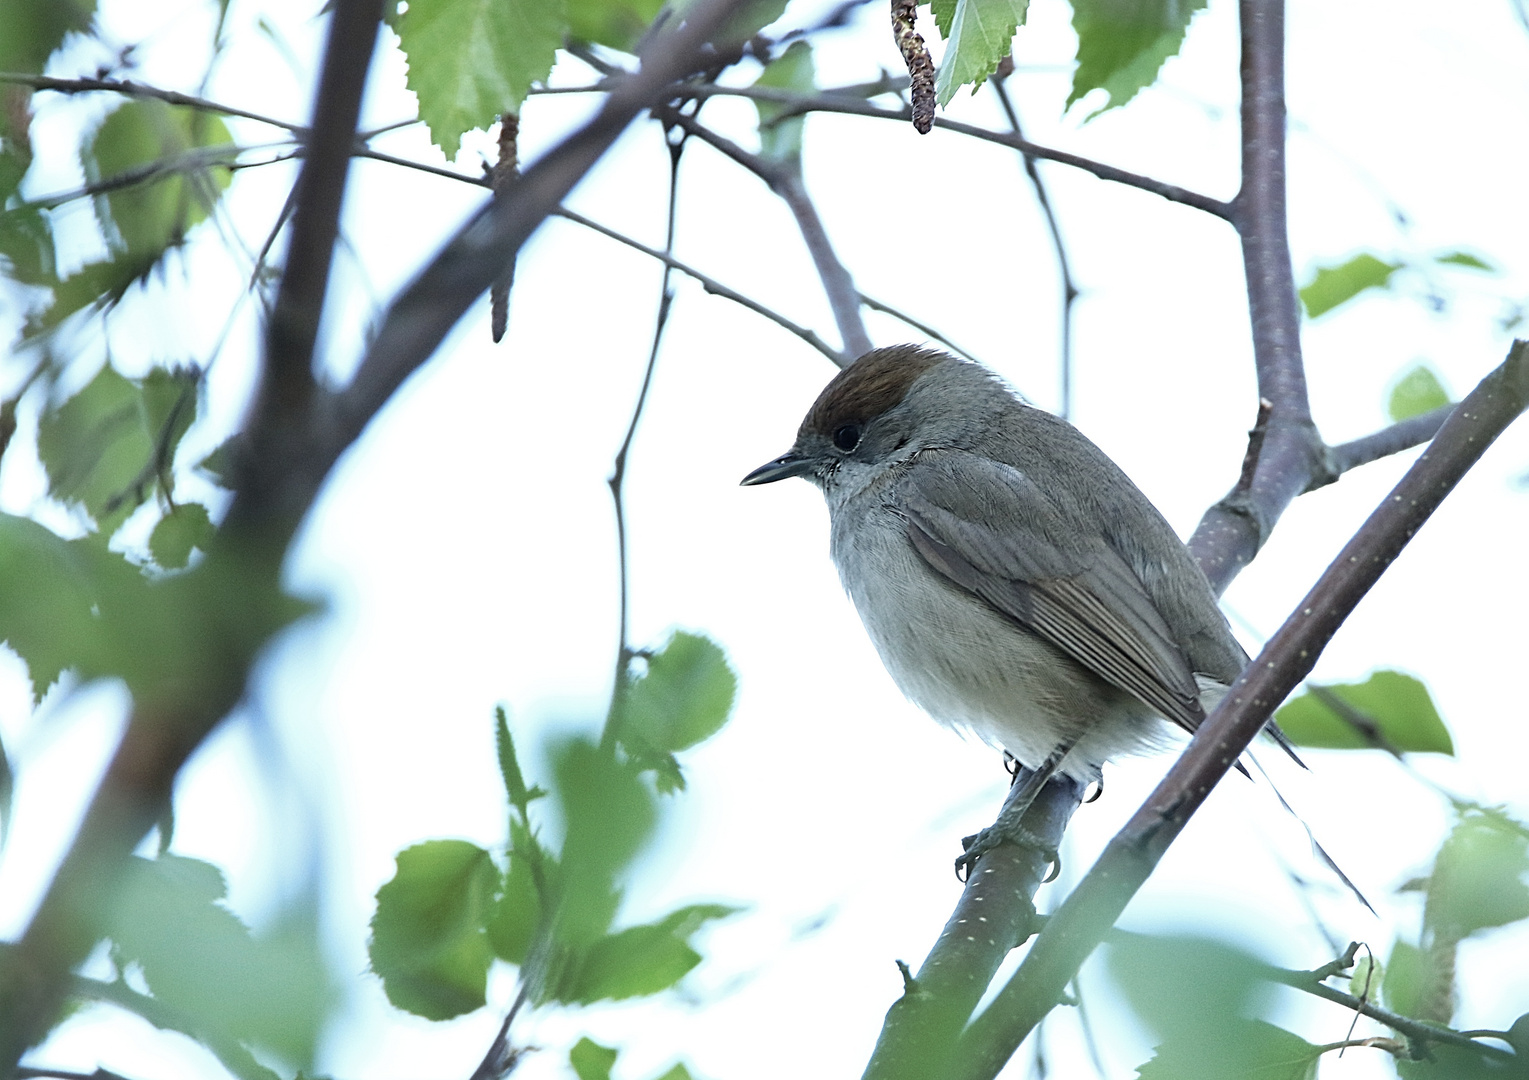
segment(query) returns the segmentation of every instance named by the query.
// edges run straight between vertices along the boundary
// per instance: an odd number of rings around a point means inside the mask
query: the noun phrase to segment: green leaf
[[[725,724],[735,700],[737,681],[720,646],[703,636],[677,631],[663,647],[649,658],[646,672],[627,688],[622,704],[622,717],[618,730],[622,741],[666,754],[686,749],[712,736]]]
[[[672,1068],[664,1073],[660,1076],[655,1078],[655,1080],[692,1080],[692,1075],[688,1069],[681,1063],[676,1063]]]
[[[932,5],[938,27],[947,44],[936,78],[937,101],[942,106],[948,104],[962,86],[971,85],[974,93],[1010,53],[1015,34],[1026,18],[1029,0],[937,0]]]
[[[1391,420],[1397,422],[1450,404],[1450,399],[1437,376],[1427,365],[1419,364],[1402,376],[1393,387],[1389,397],[1388,410]]]
[[[1398,1076],[1405,1080],[1521,1080],[1524,1074],[1522,1068],[1516,1061],[1488,1055],[1483,1051],[1448,1043],[1429,1043],[1427,1057],[1416,1061],[1399,1056],[1395,1063]]]
[[[734,914],[739,909],[723,905],[694,905],[676,911],[658,922],[628,928],[598,940],[586,953],[575,982],[567,991],[567,999],[585,1004],[604,999],[616,1000],[656,994],[674,985],[700,962],[702,956],[689,945],[689,939],[705,922]]]
[[[1400,752],[1431,752],[1453,755],[1453,742],[1423,683],[1411,676],[1392,671],[1376,671],[1363,683],[1326,685],[1309,690],[1280,707],[1274,719],[1296,745],[1337,749],[1363,749],[1375,747],[1376,741],[1365,736],[1365,730],[1374,731],[1386,745]],[[1322,700],[1329,695],[1336,699],[1340,711],[1335,711],[1331,702]]]
[[[802,151],[804,116],[796,115],[776,124],[769,122],[784,111],[784,106],[756,100],[759,123],[760,154],[771,161],[799,161]],[[815,72],[811,47],[806,40],[797,40],[765,68],[754,85],[811,94],[815,89]]]
[[[1292,1033],[1259,1020],[1231,1019],[1168,1040],[1158,1047],[1155,1056],[1137,1069],[1141,1080],[1314,1080],[1322,1049]]]
[[[1499,268],[1477,256],[1463,251],[1455,251],[1435,258],[1435,262],[1444,265],[1450,265],[1479,270],[1494,274],[1500,273]]]
[[[610,1080],[610,1073],[618,1054],[617,1050],[599,1045],[585,1036],[569,1050],[569,1061],[579,1080]]]
[[[121,557],[77,541],[67,541],[27,518],[0,513],[0,638],[26,662],[33,686],[34,701],[38,701],[64,670],[79,663],[81,655],[94,656],[102,630],[98,606],[102,585],[103,562],[116,561],[122,573],[137,574]]]
[[[630,53],[663,5],[663,0],[566,0],[569,34],[575,40],[597,43]]]
[[[1520,827],[1492,813],[1469,813],[1455,826],[1438,853],[1430,882],[1424,921],[1437,937],[1452,939],[1529,918],[1529,889],[1524,880],[1529,873],[1529,838]]]
[[[419,99],[419,115],[430,130],[432,140],[450,160],[457,155],[462,134],[470,130],[489,128],[505,111],[518,111],[532,83],[547,79],[569,26],[561,0],[412,0],[398,23],[399,40],[408,62],[407,85]]]
[[[437,840],[416,845],[398,853],[396,875],[378,890],[370,950],[373,970],[382,978],[388,998],[397,1007],[432,1020],[443,1020],[477,1009],[485,1003],[486,976],[493,956],[484,930],[499,873],[487,851],[462,840]]]
[[[1385,965],[1380,997],[1387,1008],[1402,1015],[1419,1019],[1429,1019],[1427,1003],[1434,996],[1428,991],[1433,979],[1427,955],[1416,946],[1399,939],[1393,945],[1391,953]]]
[[[1180,1041],[1192,1046],[1208,1029],[1219,1027],[1247,1015],[1268,986],[1266,963],[1239,949],[1211,939],[1184,935],[1131,935],[1108,946],[1107,970],[1143,1023],[1166,1042]]]
[[[123,181],[94,199],[98,217],[113,251],[156,257],[168,247],[179,244],[190,227],[204,220],[232,178],[226,166],[233,158],[233,141],[221,118],[204,111],[177,108],[152,99],[126,100],[103,120],[80,150],[81,165],[91,185]]]
[[[149,550],[156,563],[165,569],[180,569],[188,564],[191,552],[194,548],[206,551],[215,532],[206,507],[198,503],[180,503],[161,519],[150,535]]]
[[[487,939],[496,956],[511,963],[524,964],[532,949],[533,941],[542,921],[542,903],[533,866],[539,863],[545,876],[554,872],[556,866],[522,822],[511,822],[511,843],[508,868],[505,874],[501,891],[486,924]]]
[[[88,0],[0,0],[0,26],[5,28],[0,35],[0,71],[38,74],[43,71],[49,58],[70,33],[86,33],[91,27],[96,5]]]
[[[1089,115],[1090,119],[1109,109],[1122,106],[1155,81],[1164,62],[1179,52],[1190,22],[1196,13],[1205,6],[1205,0],[1073,0],[1073,26],[1078,37],[1077,66],[1065,108],[1069,108],[1094,89],[1104,89],[1109,95],[1106,103]]]
[[[561,889],[554,933],[559,944],[581,948],[600,938],[610,926],[621,898],[616,883],[651,835],[656,821],[656,803],[633,766],[615,761],[611,754],[583,740],[567,742],[554,756],[555,793],[562,806],[566,830],[561,856]]]
[[[216,1049],[226,1042],[258,1045],[303,1063],[311,1062],[317,1036],[334,995],[318,951],[316,924],[309,912],[297,915],[260,940],[253,937],[243,923],[222,905],[226,890],[221,872],[206,862],[165,854],[154,860],[132,857],[114,895],[108,931],[118,965],[137,964],[152,995],[185,1024],[176,1026]],[[243,1060],[244,1054],[235,1054],[230,1067]]]
[[[1369,253],[1361,253],[1341,264],[1329,267],[1319,267],[1311,281],[1301,289],[1299,295],[1308,317],[1316,318],[1346,303],[1368,288],[1389,288],[1391,276],[1403,266],[1399,263],[1388,263]]]
[[[157,489],[169,494],[174,490],[171,465],[180,440],[194,418],[199,372],[193,369],[173,371],[157,369],[141,380],[127,380],[107,363],[87,386],[61,405],[45,413],[39,423],[38,452],[47,473],[51,495],[64,502],[80,504],[108,536],[130,511]]]
[[[1366,949],[1366,955],[1357,959],[1349,981],[1349,993],[1366,1001],[1374,1001],[1378,997],[1384,976],[1384,966]]]
[[[505,709],[501,706],[495,708],[496,726],[496,747],[501,776],[506,788],[509,801],[520,813],[523,819],[528,813],[529,802],[545,796],[546,792],[538,787],[527,788],[519,765],[512,738],[508,728]]]

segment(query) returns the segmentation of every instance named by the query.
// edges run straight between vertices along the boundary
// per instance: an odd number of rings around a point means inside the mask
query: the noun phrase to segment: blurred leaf
[[[127,380],[107,363],[89,384],[63,404],[44,413],[39,423],[37,449],[48,476],[50,495],[64,502],[81,504],[107,535],[158,486],[168,494],[174,489],[171,465],[179,441],[194,419],[199,373],[194,369],[172,371],[157,368],[141,380]]]
[[[1529,872],[1529,839],[1522,830],[1492,814],[1470,812],[1456,825],[1439,850],[1430,884],[1424,924],[1439,936],[1453,939],[1529,918],[1529,888],[1524,881]]]
[[[1015,32],[1025,21],[1029,0],[932,0],[931,9],[941,34],[946,42],[946,50],[936,76],[937,101],[942,106],[948,104],[962,86],[971,85],[974,93],[1010,53]]]
[[[1107,970],[1136,1013],[1148,1027],[1167,1043],[1182,1042],[1188,1047],[1205,1038],[1209,1029],[1224,1027],[1251,1014],[1255,1002],[1268,994],[1267,963],[1235,947],[1206,938],[1178,935],[1132,935],[1111,943],[1107,953]],[[1241,1075],[1233,1069],[1225,1075]],[[1161,1070],[1151,1075],[1167,1076]]]
[[[226,1039],[261,1046],[303,1063],[312,1062],[315,1042],[333,994],[320,955],[312,913],[291,920],[259,941],[222,903],[226,890],[221,872],[211,864],[169,854],[154,860],[132,857],[116,893],[108,931],[118,965],[137,964],[152,995],[186,1022],[185,1031],[215,1047]]]
[[[370,950],[373,970],[381,977],[389,1000],[396,1006],[431,1020],[443,1020],[477,1009],[485,1003],[486,976],[492,957],[485,929],[499,873],[487,851],[462,840],[437,840],[416,845],[398,853],[396,875],[378,890]]]
[[[688,943],[691,936],[706,922],[735,914],[738,908],[713,904],[684,907],[655,923],[631,927],[600,939],[587,952],[574,984],[567,991],[567,1000],[585,1004],[605,999],[616,1000],[656,994],[674,985],[703,959]]]
[[[547,872],[552,872],[551,860],[522,822],[512,821],[509,866],[505,874],[501,892],[486,923],[488,940],[495,954],[506,961],[517,964],[525,964],[542,918],[542,905],[533,870],[533,860],[539,861]]]
[[[568,1060],[579,1080],[610,1080],[610,1073],[618,1054],[617,1050],[602,1046],[585,1037],[570,1049]]]
[[[10,825],[14,791],[14,774],[2,741],[0,743],[0,850],[5,846]]]
[[[464,132],[491,127],[503,112],[519,110],[532,83],[546,80],[569,27],[562,0],[412,0],[396,26],[408,64],[407,85],[419,99],[419,117],[428,127],[433,141],[449,159],[455,158]]]
[[[1367,950],[1365,955],[1357,960],[1349,981],[1349,993],[1366,1001],[1374,1001],[1378,998],[1384,975],[1384,966]]]
[[[727,51],[739,47],[782,16],[786,9],[789,0],[746,0],[743,4],[730,15],[721,28],[712,38],[713,45],[720,50]],[[675,5],[682,15],[697,0],[682,0]]]
[[[505,712],[502,706],[496,708],[496,748],[500,770],[510,803],[525,817],[528,812],[529,803],[538,798],[544,797],[546,793],[538,787],[527,788],[519,766],[512,738],[509,731]]]
[[[69,33],[85,33],[90,29],[95,11],[95,3],[84,0],[0,0],[0,26],[5,29],[0,35],[0,71],[40,74],[51,54],[60,47]]]
[[[18,206],[8,210],[4,208],[6,202],[5,177],[0,175],[0,269],[12,279],[25,285],[50,286],[55,282],[54,244],[50,217],[40,208],[33,206]],[[9,154],[0,152],[0,173],[6,170]]]
[[[581,948],[602,937],[614,918],[621,896],[615,885],[650,836],[656,822],[656,803],[633,767],[616,761],[612,755],[585,741],[575,739],[554,754],[555,790],[567,828],[561,855],[561,888],[554,932],[559,944]]]
[[[1435,262],[1445,265],[1450,265],[1479,270],[1495,274],[1500,272],[1499,268],[1475,255],[1462,251],[1456,251],[1435,258]]]
[[[100,123],[81,150],[81,165],[91,186],[132,179],[95,197],[98,218],[113,250],[157,258],[166,248],[180,243],[189,228],[205,219],[232,177],[225,163],[231,160],[232,138],[221,119],[205,111],[176,108],[150,98],[125,101]]]
[[[662,7],[664,0],[566,0],[569,34],[575,40],[598,43],[626,52],[632,52],[637,42]]]
[[[1359,714],[1353,718],[1373,723],[1380,736],[1392,747],[1401,752],[1432,752],[1453,755],[1452,738],[1434,706],[1426,686],[1414,677],[1392,671],[1376,671],[1363,683],[1328,685],[1322,688]],[[1363,749],[1374,746],[1355,726],[1332,709],[1318,694],[1308,690],[1286,703],[1276,713],[1276,721],[1295,744],[1314,748]]]
[[[139,576],[121,556],[78,541],[67,541],[30,519],[0,513],[0,638],[26,662],[32,680],[34,701],[38,701],[64,670],[80,663],[82,658],[94,662],[100,650],[103,631],[99,608],[105,575]]]
[[[802,151],[804,116],[797,115],[772,125],[771,120],[785,111],[782,105],[755,100],[759,123],[760,155],[772,161],[799,161]],[[764,69],[754,85],[809,94],[815,91],[815,71],[811,47],[807,41],[798,39]]]
[[[1425,1003],[1431,996],[1428,989],[1432,981],[1427,955],[1416,946],[1399,939],[1393,945],[1391,954],[1385,965],[1381,989],[1381,998],[1387,1008],[1402,1015],[1420,1019],[1427,1019]]]
[[[1153,1058],[1139,1067],[1137,1075],[1142,1080],[1315,1080],[1321,1049],[1290,1032],[1258,1020],[1231,1019],[1193,1031],[1184,1032],[1160,1045]]]
[[[681,1063],[676,1063],[672,1068],[654,1080],[692,1080],[692,1075],[686,1067]]]
[[[93,202],[111,254],[52,284],[53,301],[28,317],[25,336],[38,337],[76,312],[117,303],[131,285],[156,269],[167,250],[179,244],[190,228],[206,218],[231,179],[228,164],[236,153],[229,133],[220,118],[202,111],[175,108],[154,100],[131,100],[119,105],[88,137],[80,152],[81,166],[90,185],[99,191]]]
[[[1407,372],[1393,387],[1388,402],[1388,412],[1393,422],[1398,422],[1413,416],[1425,413],[1449,404],[1451,400],[1436,375],[1428,366],[1419,364]]]
[[[663,647],[649,658],[646,672],[628,687],[622,703],[622,720],[617,730],[623,742],[666,753],[687,749],[715,734],[725,723],[735,701],[737,681],[720,647],[704,636],[677,631]]]
[[[155,527],[149,539],[149,550],[156,563],[165,569],[179,569],[187,566],[192,549],[207,550],[215,531],[206,507],[199,503],[189,502],[176,505],[171,512],[165,515]]]
[[[1205,0],[1073,0],[1073,24],[1078,37],[1077,67],[1074,73],[1072,89],[1064,107],[1069,108],[1094,89],[1103,88],[1109,95],[1107,102],[1091,114],[1088,119],[1127,103],[1142,89],[1154,83],[1164,62],[1179,52],[1190,22],[1196,13],[1205,6]]]
[[[1401,263],[1386,263],[1370,253],[1362,253],[1336,266],[1319,268],[1310,282],[1300,290],[1299,295],[1308,317],[1316,318],[1351,300],[1366,289],[1389,287],[1391,276],[1401,268]]]

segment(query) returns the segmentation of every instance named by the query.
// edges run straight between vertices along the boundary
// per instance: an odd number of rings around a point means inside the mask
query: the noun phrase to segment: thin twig
[[[978,362],[970,352],[957,345],[935,328],[890,305],[883,303],[862,292],[858,294],[860,303],[871,309],[887,314],[924,334],[929,339],[938,342],[951,352],[972,362]]]
[[[629,634],[629,568],[624,500],[624,485],[628,455],[645,407],[660,347],[674,298],[671,281],[674,268],[665,261],[650,350],[628,426],[614,459],[612,475],[607,479],[613,502],[617,547],[619,614],[618,629],[619,636],[610,706],[601,739],[602,749],[613,750],[618,738],[624,700],[634,655]],[[682,132],[676,139],[666,133],[670,164],[664,255],[672,258],[676,222],[679,166],[687,136]]]
[[[1033,154],[1022,151],[1024,168],[1034,190],[1051,238],[1062,286],[1060,389],[1059,414],[1068,419],[1072,411],[1072,373],[1073,365],[1072,332],[1075,303],[1080,294],[1071,273],[1069,261],[1057,218]],[[1024,139],[1018,113],[1007,90],[1007,77],[1013,68],[1012,58],[1005,58],[992,80],[993,87],[1016,139]]]
[[[692,266],[613,229],[564,207],[558,207],[553,214],[592,230],[678,270],[700,283],[707,292],[732,301],[771,321],[799,338],[821,353],[837,366],[843,367],[852,357],[834,349],[813,331],[798,324],[770,308],[731,288]],[[358,156],[424,172],[480,187],[489,187],[489,181],[485,177],[469,175],[368,149],[356,152]],[[922,325],[891,309],[882,308],[954,348],[947,340]],[[863,298],[868,306],[882,307],[872,300]]]
[[[566,208],[559,207],[553,214],[585,227],[662,262],[667,266],[686,274],[701,284],[706,291],[732,301],[768,319],[799,338],[820,352],[837,366],[843,367],[852,359],[835,350],[813,331],[800,325],[753,299],[726,286],[702,272],[677,259]]]
[[[1328,448],[1323,471],[1311,481],[1308,491],[1324,486],[1351,469],[1395,454],[1428,441],[1434,436],[1454,407],[1450,404],[1398,422],[1369,435]]]
[[[68,95],[97,92],[108,92],[130,97],[158,100],[168,104],[252,120],[284,129],[300,136],[306,133],[306,127],[240,108],[196,96],[159,88],[128,80],[100,78],[75,78],[65,79],[26,73],[0,72],[0,83],[29,86],[38,91],[50,91]]]
[[[518,992],[485,1056],[468,1080],[500,1080],[511,1072],[518,1064],[523,1051],[513,1046],[509,1039],[509,1030],[518,1013],[528,999],[528,984],[522,981]]]
[[[838,257],[803,182],[799,162],[776,162],[746,150],[731,140],[675,109],[656,111],[665,120],[678,125],[765,181],[792,213],[821,281],[843,343],[842,353],[851,360],[870,351],[872,345],[861,317],[859,295],[851,275]]]
[[[1229,203],[1184,188],[1063,151],[1033,143],[1010,134],[938,117],[934,127],[986,141],[1083,170],[1101,179],[1142,190],[1230,221],[1233,209]],[[782,105],[784,111],[772,118],[772,123],[779,123],[796,115],[813,112],[823,112],[862,116],[904,122],[911,116],[908,109],[889,109],[874,105],[863,98],[836,94],[802,94],[776,88],[752,86],[736,87],[695,84],[675,88],[675,98],[722,96],[737,96]]]

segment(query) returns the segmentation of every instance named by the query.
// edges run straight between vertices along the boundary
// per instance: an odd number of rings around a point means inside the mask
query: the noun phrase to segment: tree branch
[[[1284,510],[1321,469],[1322,444],[1311,418],[1299,339],[1300,317],[1287,233],[1284,77],[1284,0],[1240,0],[1241,62],[1242,184],[1231,206],[1231,219],[1241,238],[1250,309],[1251,329],[1259,395],[1274,406],[1252,483],[1230,494],[1206,512],[1189,543],[1218,593],[1255,556]]]
[[[51,91],[66,95],[73,95],[96,92],[109,92],[128,97],[158,100],[166,103],[218,114],[243,118],[281,128],[299,136],[306,134],[307,128],[262,114],[199,97],[131,81],[105,78],[82,78],[64,79],[26,73],[0,72],[0,83],[28,86],[37,91]]]
[[[1078,168],[1104,180],[1136,188],[1230,221],[1232,217],[1231,204],[1184,188],[1063,151],[1031,143],[1014,135],[938,117],[934,123],[935,127],[1001,145],[1033,156]],[[842,94],[800,94],[768,87],[731,87],[697,84],[677,88],[675,98],[738,96],[785,106],[783,112],[772,118],[771,123],[779,123],[796,115],[812,112],[823,112],[862,116],[905,122],[912,118],[909,108],[889,109],[874,105],[861,97]]]
[[[174,680],[151,693],[135,688],[134,710],[125,733],[87,809],[79,831],[22,938],[6,956],[0,976],[0,1073],[8,1076],[23,1052],[49,1031],[69,991],[69,971],[84,960],[101,935],[109,899],[130,851],[164,814],[176,774],[194,750],[238,700],[260,641],[221,610],[205,615],[208,629],[221,633],[215,669],[201,671],[193,686]],[[381,13],[381,0],[341,0],[336,4],[326,44],[324,77],[315,107],[314,138],[298,189],[317,205],[297,207],[308,223],[299,235],[311,243],[325,243],[323,273],[314,274],[318,254],[298,249],[299,281],[291,287],[283,279],[290,324],[317,326],[340,197],[344,182],[354,125]],[[275,503],[266,492],[281,481],[282,455],[276,454],[265,471],[242,470],[256,487],[237,493],[224,529],[228,537],[201,567],[201,602],[217,606],[224,596],[213,575],[238,576],[262,599],[277,588],[282,553],[300,514],[273,523],[266,512]],[[268,453],[292,427],[291,393],[272,394],[257,415],[252,445]],[[268,359],[283,380],[295,361],[311,356],[311,345],[288,333],[268,338],[268,348],[293,350]]]
[[[956,907],[915,978],[909,978],[904,968],[905,992],[889,1009],[881,1034],[863,1076],[864,1080],[921,1080],[942,1074],[956,1040],[1005,957],[1032,935],[1038,922],[1032,899],[1053,860],[1039,848],[1003,843],[981,856]],[[1055,850],[1081,798],[1081,787],[1063,777],[1045,787],[1021,823],[1043,845]]]
[[[948,1074],[966,1080],[994,1077],[1025,1036],[1056,1003],[1082,963],[1107,932],[1192,815],[1264,725],[1276,706],[1304,679],[1337,629],[1458,481],[1508,425],[1529,406],[1529,342],[1516,341],[1505,360],[1452,413],[1429,448],[1368,519],[1200,728],[1185,752],[1038,935],[1020,968],[961,1039],[957,1066]]]
[[[1323,471],[1311,480],[1307,490],[1313,490],[1335,481],[1344,473],[1354,468],[1409,449],[1432,439],[1453,409],[1454,405],[1446,405],[1399,422],[1366,436],[1327,449]]]

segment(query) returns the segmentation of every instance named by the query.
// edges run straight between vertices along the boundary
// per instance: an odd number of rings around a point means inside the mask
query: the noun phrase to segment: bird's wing
[[[962,454],[959,468],[912,469],[901,489],[900,502],[912,546],[934,570],[1022,625],[1113,686],[1127,692],[1189,732],[1204,719],[1194,673],[1138,577],[1102,537],[1081,539],[1035,482],[1018,469],[974,455]],[[956,514],[950,506],[977,507],[976,513]]]

